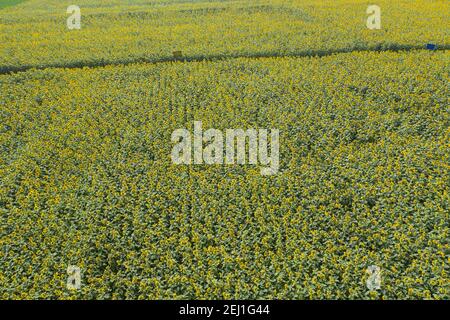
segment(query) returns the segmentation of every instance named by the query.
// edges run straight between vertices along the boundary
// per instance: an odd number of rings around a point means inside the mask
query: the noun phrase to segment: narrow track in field
[[[378,47],[358,48],[346,48],[330,50],[311,50],[295,53],[286,54],[277,52],[254,53],[248,54],[241,54],[195,55],[178,58],[171,57],[155,58],[140,58],[125,60],[105,61],[103,58],[96,61],[87,61],[89,62],[80,61],[65,63],[51,63],[43,65],[6,66],[0,66],[0,75],[11,74],[32,70],[57,69],[55,68],[69,69],[96,68],[110,66],[123,66],[142,63],[155,64],[173,62],[193,62],[210,61],[208,62],[241,58],[253,59],[270,58],[287,58],[291,57],[295,58],[316,57],[320,57],[329,56],[337,54],[357,52],[398,52],[421,51],[427,50],[424,45],[392,45],[391,47],[383,48]],[[450,49],[450,45],[440,45],[435,51],[444,51]]]

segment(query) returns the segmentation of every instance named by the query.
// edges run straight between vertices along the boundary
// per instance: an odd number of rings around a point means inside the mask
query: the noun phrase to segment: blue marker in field
[[[426,49],[431,50],[435,50],[437,49],[437,45],[429,43],[426,45]]]

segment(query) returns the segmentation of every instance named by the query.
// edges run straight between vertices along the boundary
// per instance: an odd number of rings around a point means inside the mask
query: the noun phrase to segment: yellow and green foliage
[[[246,299],[250,298],[305,299],[449,299],[449,182],[448,51],[370,52],[376,46],[415,46],[430,41],[444,43],[444,16],[448,1],[379,1],[387,7],[383,36],[365,29],[365,2],[361,1],[177,1],[129,1],[102,1],[103,7],[86,0],[77,2],[86,13],[81,30],[67,32],[60,20],[65,3],[54,0],[26,2],[0,11],[1,66],[5,68],[27,66],[41,67],[103,61],[136,63],[90,68],[46,68],[0,75],[0,297],[7,299],[122,299]],[[203,128],[278,128],[280,132],[280,173],[273,176],[262,176],[257,165],[173,165],[171,159],[171,133],[178,128],[192,129],[193,121],[203,121]],[[366,287],[367,266],[376,265],[382,269],[382,289],[370,292]],[[78,265],[83,273],[80,291],[66,290],[67,265]],[[320,57],[280,57],[284,54],[360,48],[368,51],[333,54]],[[189,57],[224,58],[211,61],[138,62],[168,58],[176,48]]]
[[[27,67],[99,65],[110,63],[149,61],[163,61],[172,58],[172,51],[181,50],[186,58],[195,59],[234,56],[257,56],[323,54],[332,51],[345,51],[375,49],[397,49],[415,47],[422,48],[429,42],[444,46],[448,45],[448,13],[450,9],[450,2],[446,0],[433,1],[415,0],[379,0],[375,3],[382,8],[382,29],[375,32],[366,28],[366,9],[370,2],[354,0],[290,0],[189,1],[183,0],[135,0],[131,1],[115,0],[94,1],[90,0],[75,0],[82,13],[81,30],[69,31],[66,25],[68,2],[58,0],[32,0],[0,11],[0,71],[15,70]]]

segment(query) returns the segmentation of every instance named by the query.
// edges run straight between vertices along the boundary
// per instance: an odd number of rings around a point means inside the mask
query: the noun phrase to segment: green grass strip
[[[0,3],[0,9],[10,6],[13,6],[26,1],[27,0],[2,0]]]

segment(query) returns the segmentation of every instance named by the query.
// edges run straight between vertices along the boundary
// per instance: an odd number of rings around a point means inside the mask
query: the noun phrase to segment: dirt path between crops
[[[201,55],[193,55],[180,58],[166,57],[158,59],[144,58],[140,58],[129,60],[106,61],[102,58],[97,61],[82,62],[84,61],[65,63],[50,63],[46,65],[38,66],[29,65],[21,66],[0,66],[0,75],[24,72],[32,69],[39,70],[58,68],[74,69],[85,68],[95,68],[99,67],[128,65],[142,63],[154,64],[172,62],[189,62],[216,61],[241,58],[258,59],[264,58],[313,57],[321,57],[344,53],[361,52],[407,52],[411,51],[428,50],[423,46],[394,45],[396,47],[384,48],[375,47],[371,48],[345,49],[347,48],[332,50],[313,50],[289,54],[285,54],[274,52],[248,54],[214,55],[207,56]],[[437,47],[436,51],[444,51],[450,49],[450,44]]]

